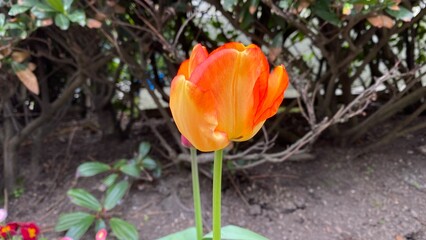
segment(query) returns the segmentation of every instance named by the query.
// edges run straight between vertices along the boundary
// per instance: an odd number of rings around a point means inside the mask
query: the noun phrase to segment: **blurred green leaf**
[[[130,176],[134,177],[139,178],[141,173],[140,167],[136,164],[134,163],[130,163],[126,165],[125,165],[120,168],[120,171]]]
[[[113,233],[120,240],[137,240],[139,239],[139,235],[137,229],[131,224],[121,219],[117,218],[111,218],[109,222]]]
[[[102,208],[102,207],[98,200],[91,194],[85,190],[83,189],[72,189],[67,192],[67,195],[71,198],[71,202],[79,206],[87,208],[99,212]]]
[[[104,163],[98,162],[88,162],[80,165],[77,169],[77,175],[79,176],[86,177],[90,177],[106,171],[111,170],[111,167],[108,165]]]
[[[79,239],[85,234],[92,224],[95,219],[95,216],[91,215],[83,219],[77,224],[72,227],[67,231],[66,236],[70,237],[74,240],[78,240]]]
[[[122,166],[127,164],[129,162],[125,159],[122,159],[118,160],[115,164],[114,162],[113,169],[117,169],[117,170],[121,168]]]
[[[221,228],[221,239],[224,240],[269,240],[269,239],[249,230],[237,226],[229,225]],[[203,237],[203,240],[212,240],[213,234],[211,231],[210,233]]]
[[[411,11],[405,8],[400,6],[399,9],[400,10],[394,10],[387,8],[386,11],[388,14],[392,16],[396,19],[401,20],[407,22],[411,21],[414,15],[413,14]]]
[[[106,196],[104,202],[104,207],[107,211],[110,210],[115,207],[125,194],[127,190],[129,185],[127,181],[125,180],[122,181],[114,185],[107,191]]]
[[[85,26],[86,24],[86,16],[84,11],[80,10],[76,10],[74,11],[68,15],[68,19],[69,18],[71,22],[77,23],[81,26]]]
[[[64,8],[64,11],[67,12],[71,9],[71,6],[74,0],[62,0]]]
[[[117,179],[119,175],[116,173],[115,173],[108,175],[102,182],[105,186],[109,187],[113,185]]]
[[[20,5],[32,7],[36,5],[38,2],[38,0],[23,0],[21,4]]]
[[[14,4],[10,9],[8,13],[9,15],[14,16],[19,15],[17,14],[23,13],[30,9],[32,7],[30,6],[21,5],[17,4]]]
[[[331,3],[331,1],[329,0],[318,0],[313,3],[312,8],[313,13],[324,20],[336,26],[339,26],[341,22],[335,12],[334,12],[330,9]]]
[[[56,14],[56,15],[54,20],[56,25],[57,26],[62,30],[66,30],[68,29],[70,24],[70,21],[64,14],[60,13]]]
[[[140,158],[144,158],[149,152],[151,148],[151,146],[149,142],[142,142],[139,146],[139,156]]]
[[[3,27],[5,25],[5,21],[6,17],[3,13],[0,13],[0,27]]]
[[[64,13],[64,5],[62,1],[63,0],[46,0],[46,1],[49,5],[51,7],[57,11],[57,12]]]
[[[191,227],[186,229],[169,235],[162,237],[159,239],[156,240],[184,240],[182,239],[189,240],[197,240],[196,228],[195,227]]]
[[[95,223],[95,232],[97,232],[102,229],[106,229],[106,224],[104,220],[102,219],[97,219]]]
[[[142,160],[142,166],[146,169],[151,170],[155,170],[153,169],[157,168],[157,164],[156,161],[149,157],[147,157]]]
[[[94,216],[88,213],[82,212],[74,212],[72,213],[64,214],[60,216],[58,221],[55,227],[55,231],[57,231],[58,232],[67,230],[73,226],[78,224],[79,223],[90,216]]]

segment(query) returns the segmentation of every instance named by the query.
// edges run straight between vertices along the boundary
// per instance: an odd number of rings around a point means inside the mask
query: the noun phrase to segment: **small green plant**
[[[138,230],[131,224],[119,218],[113,217],[110,213],[120,202],[128,191],[133,180],[138,179],[152,179],[152,175],[155,177],[159,177],[161,173],[160,165],[148,155],[151,148],[150,144],[146,142],[142,142],[139,146],[137,155],[131,159],[121,159],[110,165],[99,162],[87,162],[80,165],[77,170],[77,178],[82,177],[92,177],[99,174],[108,174],[102,181],[100,190],[104,192],[100,201],[91,193],[81,188],[70,189],[67,193],[73,203],[88,210],[85,212],[74,212],[61,215],[57,224],[55,230],[59,232],[66,231],[66,236],[74,240],[79,239],[93,226],[97,233],[102,229],[106,229],[108,224],[116,238],[122,240],[139,240]]]

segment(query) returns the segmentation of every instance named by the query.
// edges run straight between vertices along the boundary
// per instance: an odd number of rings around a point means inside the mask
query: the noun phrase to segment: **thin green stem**
[[[214,154],[214,164],[213,187],[213,240],[220,240],[221,238],[221,190],[222,172],[222,168],[223,150],[217,150]]]
[[[202,240],[203,234],[202,212],[201,205],[200,189],[199,184],[199,175],[197,157],[197,152],[195,148],[190,148],[191,158],[191,171],[192,175],[193,195],[195,220],[197,236],[197,240]]]

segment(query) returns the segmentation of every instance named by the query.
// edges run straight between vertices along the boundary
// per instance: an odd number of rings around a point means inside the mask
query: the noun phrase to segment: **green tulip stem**
[[[196,226],[197,240],[202,240],[203,236],[203,225],[202,218],[201,199],[200,194],[199,179],[199,175],[197,157],[197,151],[194,147],[190,148],[191,158],[191,170],[192,176],[193,194],[195,221]]]
[[[222,168],[223,150],[217,150],[214,154],[214,163],[213,186],[213,240],[220,240],[221,238],[221,188]]]

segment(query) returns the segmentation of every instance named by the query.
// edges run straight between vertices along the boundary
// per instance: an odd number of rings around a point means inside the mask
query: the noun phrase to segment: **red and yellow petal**
[[[205,62],[198,66],[192,74],[190,81],[197,85],[201,89],[211,91],[215,102],[217,113],[218,125],[217,129],[228,134],[229,139],[233,141],[243,141],[248,139],[248,137],[253,135],[254,120],[255,112],[257,108],[253,92],[255,88],[264,88],[266,91],[267,79],[267,74],[269,71],[266,58],[259,48],[254,45],[243,49],[244,45],[236,43],[228,44],[213,53],[207,58]],[[262,82],[259,85],[258,81]]]
[[[226,133],[217,130],[218,122],[215,106],[212,102],[213,97],[211,91],[203,91],[190,81],[187,81],[183,75],[178,75],[173,79],[170,94],[170,108],[176,124],[179,130],[189,141],[194,147],[201,151],[213,151],[225,148],[229,143],[229,141]]]
[[[271,74],[269,75],[267,92],[261,104],[260,104],[255,117],[255,122],[254,120],[255,125],[262,123],[268,118],[276,114],[281,103],[282,103],[284,96],[284,92],[288,86],[289,81],[287,72],[284,66],[281,65],[275,68]]]

